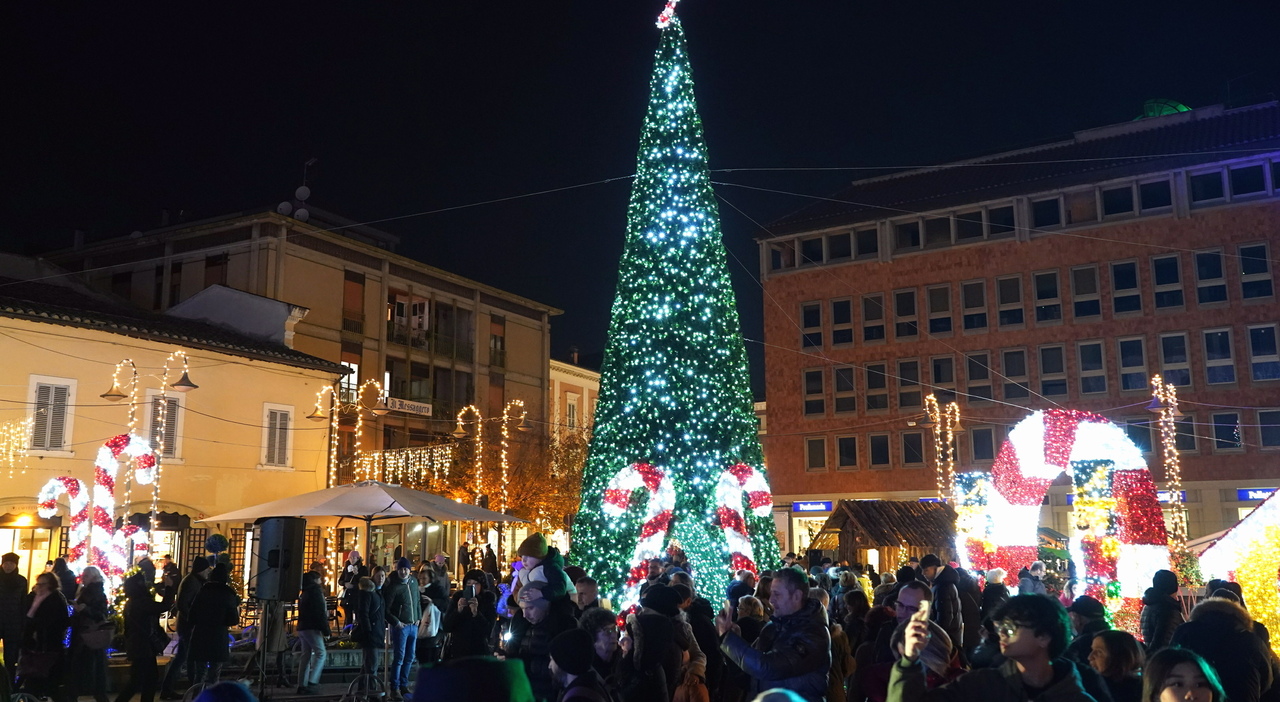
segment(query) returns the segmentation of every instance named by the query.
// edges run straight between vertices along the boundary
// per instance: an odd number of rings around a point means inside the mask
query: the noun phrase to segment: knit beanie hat
[[[558,667],[567,673],[577,676],[583,675],[592,669],[592,662],[594,655],[592,636],[582,628],[574,628],[563,632],[552,639],[549,649],[550,655]]]
[[[548,553],[548,544],[544,535],[540,532],[535,532],[527,537],[520,545],[517,550],[518,556],[528,556],[541,559],[546,557]]]
[[[1172,594],[1177,592],[1179,587],[1177,574],[1169,570],[1157,570],[1153,576],[1152,583],[1153,589],[1166,594]]]
[[[19,563],[20,557],[17,553],[13,552],[9,552],[0,557],[0,562],[11,562],[16,564]]]
[[[209,569],[210,567],[209,561],[204,557],[194,557],[191,567],[191,572],[196,573],[201,573]]]
[[[406,557],[402,557],[398,559],[396,566],[397,569],[412,569],[411,561]]]

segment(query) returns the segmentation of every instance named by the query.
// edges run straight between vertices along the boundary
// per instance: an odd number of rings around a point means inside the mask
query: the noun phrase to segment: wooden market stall
[[[841,500],[810,546],[810,550],[835,551],[835,561],[845,560],[851,563],[879,563],[879,571],[889,571],[906,558],[931,553],[937,554],[945,562],[954,558],[955,528],[956,514],[950,505],[940,502],[865,500]]]

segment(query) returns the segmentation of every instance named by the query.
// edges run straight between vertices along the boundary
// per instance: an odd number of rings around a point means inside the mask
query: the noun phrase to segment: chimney
[[[574,366],[579,364],[579,348],[575,345],[571,345],[569,348],[571,362]]]

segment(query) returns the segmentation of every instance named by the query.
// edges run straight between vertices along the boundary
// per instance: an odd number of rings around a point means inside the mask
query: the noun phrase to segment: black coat
[[[1010,593],[1008,587],[1003,583],[988,583],[982,591],[981,608],[981,618],[984,620],[992,617],[995,612],[1010,598]]]
[[[168,611],[172,604],[172,597],[160,602],[155,601],[153,593],[141,576],[135,575],[125,581],[124,588],[127,599],[123,616],[125,625],[126,653],[129,660],[134,661],[149,657],[154,658],[157,654],[152,645],[151,635],[159,626],[158,620],[160,615]]]
[[[74,599],[78,590],[77,576],[69,569],[61,571],[54,570],[54,573],[59,579],[61,591],[66,599]]]
[[[1069,644],[1063,656],[1080,666],[1089,666],[1088,658],[1092,648],[1092,643],[1097,634],[1110,628],[1104,619],[1096,619],[1085,623],[1079,633]]]
[[[1149,587],[1143,597],[1144,606],[1140,615],[1140,622],[1142,637],[1148,652],[1152,653],[1168,645],[1176,629],[1185,621],[1180,603],[1172,596]]]
[[[559,633],[576,628],[576,622],[570,615],[551,609],[543,620],[534,625],[521,616],[512,620],[512,637],[507,648],[508,657],[521,659],[536,699],[549,700],[555,698],[555,685],[549,669],[550,657],[550,643]]]
[[[303,587],[299,596],[297,609],[298,615],[296,630],[306,630],[317,631],[326,637],[330,636],[331,632],[325,595],[321,586],[318,582]]]
[[[352,640],[358,643],[365,648],[384,648],[386,624],[385,615],[385,606],[381,593],[377,590],[357,590],[353,603],[355,610],[356,622],[352,632]]]
[[[958,586],[959,577],[956,570],[948,565],[938,569],[932,584],[933,598],[932,618],[946,633],[955,646],[961,645],[963,632],[963,621]]]
[[[732,633],[727,634],[721,643],[721,651],[753,679],[753,693],[779,686],[794,691],[809,702],[819,702],[824,699],[828,688],[828,674],[831,664],[831,641],[825,610],[817,600],[806,600],[798,612],[782,617],[776,616],[764,628],[754,646],[750,646],[740,637]]]
[[[230,660],[229,643],[229,627],[236,625],[239,621],[240,598],[228,584],[210,581],[202,587],[191,606],[189,617],[191,621],[189,652],[190,660],[204,662],[225,662]]]
[[[202,576],[192,572],[184,577],[177,588],[174,612],[177,616],[177,627],[179,635],[184,637],[190,634],[191,628],[190,613],[192,604],[206,581],[205,576],[209,575],[207,570]]]
[[[664,654],[674,646],[674,631],[672,621],[665,616],[654,613],[643,613],[636,616],[627,626],[632,638],[632,651],[622,657],[615,669],[615,677],[621,702],[668,702],[671,698],[663,664]]]
[[[0,570],[0,634],[6,638],[20,636],[26,612],[22,609],[22,602],[28,591],[28,580],[15,570],[13,573],[6,573]]]
[[[473,615],[469,607],[464,607],[462,611],[458,611],[458,604],[464,592],[459,591],[452,597],[445,610],[442,625],[444,630],[451,634],[450,656],[493,655],[491,639],[497,620],[496,599],[492,592],[482,592],[477,595],[477,613]]]
[[[1202,602],[1192,611],[1192,620],[1178,627],[1171,637],[1170,644],[1184,647],[1197,653],[1212,665],[1218,673],[1227,698],[1232,702],[1257,702],[1280,681],[1280,666],[1275,655],[1252,630],[1252,620],[1242,607],[1230,601],[1210,599]]]
[[[369,569],[363,564],[355,565],[348,563],[344,565],[338,580],[338,584],[340,589],[343,603],[348,604],[353,603],[357,597],[359,580],[363,577],[368,577],[369,573]]]
[[[41,652],[57,652],[64,651],[69,647],[71,618],[67,601],[60,591],[52,592],[43,600],[33,616],[27,616],[35,598],[35,592],[31,591],[23,600],[23,618],[22,649]]]
[[[685,611],[699,649],[706,655],[706,683],[712,699],[717,699],[720,685],[724,675],[726,661],[722,655],[718,655],[719,637],[714,621],[715,615],[711,605],[705,598],[695,597],[692,605]]]
[[[971,651],[980,641],[982,614],[982,593],[974,576],[969,571],[957,570],[958,579],[956,585],[960,601],[960,607],[963,629],[961,644],[965,653]]]

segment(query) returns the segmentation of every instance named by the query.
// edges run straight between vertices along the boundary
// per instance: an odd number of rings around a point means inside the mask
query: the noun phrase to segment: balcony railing
[[[361,334],[364,334],[364,313],[360,310],[356,310],[344,309],[342,316],[342,327],[343,331]]]
[[[490,348],[490,360],[489,362],[491,366],[501,368],[506,368],[507,362],[507,351],[504,349],[498,349]]]
[[[472,357],[473,345],[470,340],[414,328],[402,323],[387,321],[387,338],[390,343],[408,346],[425,350],[437,355],[464,361],[470,361]]]

